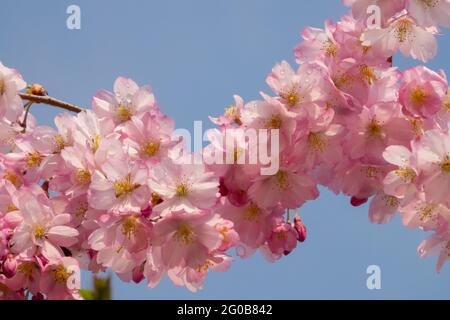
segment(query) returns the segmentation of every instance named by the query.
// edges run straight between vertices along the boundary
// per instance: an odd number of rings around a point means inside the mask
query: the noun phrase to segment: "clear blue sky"
[[[175,118],[178,127],[191,129],[195,120],[207,121],[207,114],[218,115],[232,102],[232,95],[238,93],[248,100],[257,98],[260,90],[269,91],[264,80],[274,63],[285,59],[293,63],[292,49],[299,40],[299,31],[308,25],[322,27],[326,18],[337,19],[348,10],[337,0],[300,1],[296,0],[201,0],[117,1],[95,0],[51,1],[2,0],[0,12],[0,61],[21,71],[27,82],[41,82],[53,96],[87,106],[98,89],[110,89],[117,75],[129,76],[142,84],[151,83],[164,112]],[[148,289],[146,285],[124,284],[114,279],[114,298],[121,299],[299,299],[322,298],[352,299],[413,298],[417,299],[450,298],[450,266],[446,265],[439,276],[434,270],[435,259],[421,260],[416,253],[416,247],[426,234],[418,230],[413,231],[403,228],[398,217],[391,225],[381,226],[370,224],[367,217],[367,205],[356,209],[350,206],[347,199],[323,190],[320,199],[305,206],[300,212],[309,229],[308,241],[289,256],[274,264],[267,263],[258,255],[248,260],[237,260],[228,273],[211,273],[206,281],[204,289],[196,294],[175,286],[166,279],[155,289]],[[448,34],[440,37],[440,55],[429,66],[450,71],[450,31],[446,30]],[[79,32],[66,30],[66,7],[72,4],[80,5],[82,12],[82,28]],[[382,272],[382,290],[369,291],[366,286],[366,267],[372,264],[380,265]],[[33,112],[42,124],[51,124],[56,111],[47,106],[34,106]],[[417,63],[396,57],[401,67]],[[84,283],[89,286],[90,279],[85,274]]]

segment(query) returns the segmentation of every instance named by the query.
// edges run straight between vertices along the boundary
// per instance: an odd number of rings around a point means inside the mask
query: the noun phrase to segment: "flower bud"
[[[141,282],[144,278],[143,270],[142,266],[137,266],[139,267],[134,268],[132,274],[132,280],[137,284]]]
[[[47,96],[48,94],[48,92],[46,90],[42,85],[38,84],[33,84],[29,86],[28,85],[27,92],[30,94],[41,96]]]
[[[362,205],[368,201],[368,198],[358,198],[353,196],[350,201],[352,206],[357,207]]]
[[[8,256],[4,262],[2,267],[3,273],[7,278],[13,278],[17,271],[17,262],[14,256],[12,255],[8,255]]]
[[[304,242],[306,239],[307,235],[307,231],[306,227],[302,222],[302,221],[298,215],[295,215],[294,220],[294,227],[297,232],[297,240],[300,242]]]

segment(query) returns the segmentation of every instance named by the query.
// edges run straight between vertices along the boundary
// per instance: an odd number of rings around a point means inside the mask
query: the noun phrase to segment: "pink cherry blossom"
[[[419,66],[414,68],[406,70],[403,74],[401,81],[400,94],[400,99],[405,111],[415,116],[420,116],[426,118],[430,117],[437,113],[441,108],[443,104],[443,100],[446,94],[448,87],[447,81],[443,75],[435,72],[423,66]]]

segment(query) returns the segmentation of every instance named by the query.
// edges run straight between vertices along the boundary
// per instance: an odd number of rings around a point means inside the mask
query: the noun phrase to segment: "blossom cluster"
[[[0,299],[80,299],[80,269],[98,272],[110,269],[124,281],[146,282],[154,288],[166,274],[174,283],[195,292],[201,288],[209,270],[227,271],[233,259],[230,250],[234,248],[237,256],[246,258],[258,250],[271,262],[289,254],[306,238],[306,228],[296,211],[305,203],[319,196],[319,184],[350,197],[352,205],[360,205],[371,199],[369,217],[375,223],[386,223],[399,211],[406,226],[435,232],[418,247],[421,257],[439,253],[438,271],[450,254],[450,200],[446,192],[450,186],[450,99],[448,82],[443,71],[435,72],[421,65],[402,72],[391,65],[396,50],[426,62],[436,54],[438,27],[450,27],[450,1],[384,0],[343,0],[353,11],[336,23],[327,21],[324,29],[308,28],[302,32],[303,42],[295,48],[296,68],[283,61],[275,66],[266,79],[273,95],[261,93],[262,100],[246,102],[238,95],[222,116],[211,119],[218,127],[208,132],[212,142],[202,150],[202,155],[219,154],[231,161],[208,164],[194,161],[195,155],[186,150],[182,140],[174,138],[175,122],[163,114],[150,87],[141,87],[132,80],[120,77],[115,81],[113,92],[100,91],[93,97],[92,108],[74,115],[63,113],[54,118],[56,129],[38,125],[30,113],[31,101],[24,106],[20,93],[24,89],[34,94],[48,94],[27,85],[17,71],[0,64]],[[268,149],[276,143],[279,153],[278,171],[272,175],[262,175],[261,164],[247,161],[256,145],[237,129],[275,130],[279,139],[265,138]],[[376,4],[381,12],[380,27],[369,26],[367,8]],[[216,140],[217,136],[231,136],[233,144],[225,145]]]

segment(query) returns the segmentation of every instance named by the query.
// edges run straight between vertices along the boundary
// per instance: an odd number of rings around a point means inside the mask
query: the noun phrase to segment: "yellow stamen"
[[[53,279],[55,283],[60,284],[66,284],[67,281],[70,275],[67,271],[67,270],[63,265],[59,265],[56,269],[52,270],[53,275]]]
[[[374,117],[368,124],[366,128],[366,133],[369,138],[380,138],[382,135],[382,127],[380,123]]]
[[[395,174],[403,179],[403,180],[408,181],[412,181],[416,178],[417,174],[416,173],[413,169],[408,167],[403,167],[405,168],[401,168],[394,171]]]
[[[125,105],[121,104],[120,103],[117,109],[117,114],[121,122],[125,122],[131,119],[132,114],[130,110]]]
[[[209,260],[208,260],[203,264],[198,266],[196,270],[196,271],[200,273],[204,273],[208,271],[212,266],[214,266],[213,262],[212,262]]]
[[[393,196],[387,195],[386,194],[383,198],[388,206],[395,207],[396,207],[400,204],[399,199]]]
[[[445,173],[450,173],[450,158],[447,154],[447,156],[445,156],[443,162],[441,164],[441,170]]]
[[[419,0],[425,7],[426,9],[434,7],[439,3],[439,0]]]
[[[137,221],[137,217],[133,216],[131,216],[123,219],[122,224],[122,233],[130,239],[131,239],[131,236],[136,233],[137,227],[138,226]]]
[[[192,229],[189,224],[183,222],[178,226],[174,237],[179,242],[185,245],[187,245],[193,243],[195,238],[195,235]]]
[[[282,171],[278,171],[276,175],[277,182],[278,186],[281,190],[285,190],[286,189],[289,187],[289,182],[288,175],[286,172]]]
[[[365,173],[366,177],[370,179],[376,179],[380,171],[379,169],[375,167],[370,167],[370,166],[366,168]]]
[[[311,132],[308,136],[308,143],[311,148],[316,151],[323,153],[327,143],[326,142],[325,137],[324,137],[319,133],[315,133]]]
[[[427,98],[427,94],[424,91],[424,90],[419,87],[417,87],[411,91],[411,100],[413,104],[420,107],[421,106],[425,103]]]
[[[434,210],[435,210],[436,206],[437,205],[429,204],[425,204],[419,209],[420,213],[420,215],[419,220],[422,222],[431,218],[432,218]]]
[[[375,73],[375,71],[373,67],[370,67],[366,65],[361,65],[360,68],[360,74],[362,79],[366,81],[369,85],[372,85],[375,81],[379,80],[379,78]]]
[[[267,121],[266,125],[266,129],[280,129],[282,125],[282,121],[280,116],[278,115],[274,115]]]
[[[245,220],[253,222],[258,221],[261,214],[261,211],[259,207],[253,203],[252,203],[245,209],[244,214],[244,218]]]
[[[78,169],[75,176],[76,182],[81,185],[87,184],[91,182],[91,174],[89,170],[83,169]]]
[[[40,239],[44,238],[46,232],[44,228],[40,226],[35,226],[33,230],[33,235],[34,233],[35,238]]]
[[[91,139],[91,148],[94,153],[98,150],[100,143],[101,137],[100,135],[96,135],[95,137]]]
[[[40,165],[43,159],[43,156],[38,152],[31,152],[33,153],[29,153],[26,158],[26,162],[29,167],[36,167]]]
[[[80,219],[83,219],[85,217],[88,210],[88,205],[85,201],[78,206],[78,207],[75,212],[75,216]]]
[[[3,177],[3,178],[11,182],[14,186],[18,186],[18,177],[13,171],[7,170]]]
[[[37,269],[36,265],[32,262],[22,262],[18,267],[18,271],[23,274],[27,277],[31,277],[32,276],[34,271]]]
[[[158,152],[160,148],[160,143],[158,142],[147,142],[149,143],[145,144],[144,149],[143,149],[145,154],[150,157],[154,157]]]
[[[415,136],[420,136],[422,133],[422,121],[418,118],[410,118],[409,121],[412,127],[412,132],[413,132]]]
[[[242,125],[242,123],[239,116],[239,111],[237,107],[235,106],[230,106],[226,108],[225,109],[225,116],[232,119],[238,125]]]
[[[338,74],[332,78],[333,82],[338,89],[341,89],[349,85],[353,81],[352,77],[344,73],[340,73],[342,74]]]
[[[141,186],[139,184],[131,183],[131,176],[127,175],[124,180],[115,182],[113,186],[115,190],[115,194],[116,198],[120,198],[120,197],[128,195]]]
[[[362,45],[362,50],[364,55],[366,55],[370,49],[372,47],[370,46],[366,46]]]
[[[330,40],[328,40],[324,45],[322,49],[323,50],[324,50],[326,55],[330,57],[336,57],[338,50],[338,45]]]
[[[179,197],[183,197],[187,195],[189,190],[187,185],[183,183],[177,185],[176,190],[176,195]]]
[[[0,78],[0,96],[4,94],[5,92],[6,87],[5,82],[3,78]]]
[[[160,203],[162,202],[162,198],[161,197],[158,193],[154,192],[152,192],[151,197],[151,202],[153,206],[155,206]]]
[[[55,143],[56,147],[55,153],[60,153],[66,146],[66,145],[62,136],[60,135],[55,135],[54,138]]]
[[[405,42],[412,33],[412,22],[408,19],[402,19],[395,24],[395,28],[394,32],[397,39],[397,40],[401,43]]]

